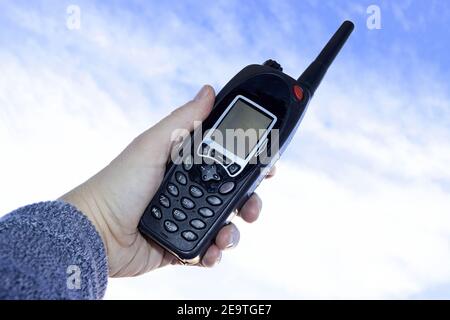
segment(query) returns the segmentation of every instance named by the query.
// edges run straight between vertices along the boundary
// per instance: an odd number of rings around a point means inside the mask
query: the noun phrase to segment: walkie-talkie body
[[[185,140],[176,157],[168,165],[161,185],[146,209],[139,223],[139,230],[176,256],[184,263],[194,264],[198,262],[221,228],[230,221],[235,211],[241,207],[268,173],[289,143],[296,130],[315,91],[329,66],[353,30],[353,23],[345,21],[316,59],[297,80],[283,73],[280,64],[270,59],[262,65],[249,65],[236,74],[217,95],[213,109],[207,118]]]

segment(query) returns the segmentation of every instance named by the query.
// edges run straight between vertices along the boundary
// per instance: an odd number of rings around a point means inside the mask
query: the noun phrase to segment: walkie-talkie
[[[233,77],[217,95],[213,109],[207,118],[185,140],[176,157],[169,162],[161,185],[146,209],[139,223],[140,232],[152,239],[185,263],[196,264],[213,241],[219,230],[230,221],[236,211],[243,205],[266,175],[288,145],[301,121],[309,102],[329,67],[355,27],[351,21],[345,21],[336,32],[317,57],[296,81],[282,72],[282,68],[276,61],[268,60],[262,65],[253,64],[246,67]]]

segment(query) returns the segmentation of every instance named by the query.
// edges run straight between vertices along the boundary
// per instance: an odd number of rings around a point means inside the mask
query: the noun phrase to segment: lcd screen
[[[274,119],[255,107],[247,103],[242,99],[238,99],[230,109],[216,129],[220,133],[221,139],[212,138],[214,140],[227,150],[244,159],[250,154]]]

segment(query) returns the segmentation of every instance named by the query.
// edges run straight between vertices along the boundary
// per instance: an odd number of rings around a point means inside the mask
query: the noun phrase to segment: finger
[[[231,223],[223,227],[219,232],[216,237],[216,241],[215,242],[217,246],[220,250],[226,250],[224,249],[234,248],[238,243],[240,238],[240,234],[238,229],[235,225]]]
[[[243,206],[239,212],[239,214],[242,218],[245,221],[249,223],[256,221],[260,213],[262,206],[262,201],[259,196],[255,193],[252,194],[252,195]]]
[[[273,177],[276,173],[276,166],[273,166],[270,170],[268,174],[267,174],[265,178],[268,179]]]
[[[206,267],[212,267],[219,262],[220,262],[222,252],[221,251],[217,246],[218,245],[212,244],[208,249],[202,259],[202,265]]]

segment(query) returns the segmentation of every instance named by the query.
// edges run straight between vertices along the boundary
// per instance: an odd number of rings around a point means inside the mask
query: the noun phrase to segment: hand
[[[209,86],[204,86],[193,100],[177,109],[168,116],[136,138],[123,152],[101,171],[87,181],[60,198],[74,205],[92,221],[100,235],[105,245],[108,258],[110,277],[135,276],[177,261],[175,257],[152,241],[144,238],[137,229],[138,223],[146,207],[156,192],[163,178],[167,162],[173,147],[173,132],[179,129],[193,130],[194,120],[201,121],[207,117],[213,105],[215,96],[213,89]],[[220,260],[223,250],[236,246],[239,240],[239,232],[234,224],[229,224],[221,229],[215,240],[202,258],[201,265],[210,267]],[[263,203],[255,193],[240,210],[239,214],[246,222],[252,222],[257,219]]]

